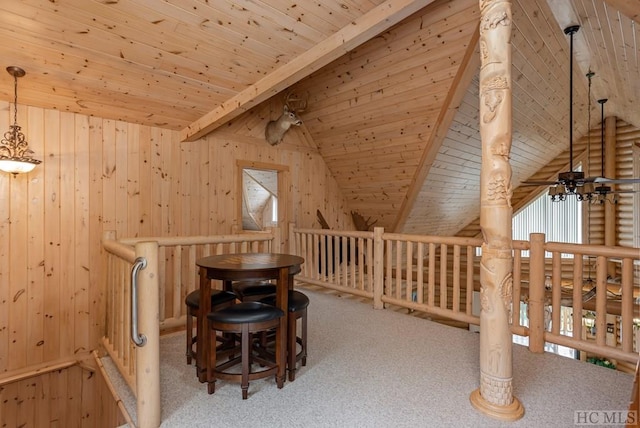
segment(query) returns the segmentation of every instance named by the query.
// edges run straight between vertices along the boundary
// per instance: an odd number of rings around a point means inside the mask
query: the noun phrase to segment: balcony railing
[[[512,333],[528,338],[530,351],[543,352],[545,342],[567,346],[606,358],[638,364],[638,346],[634,331],[634,318],[639,318],[637,300],[640,296],[640,251],[632,248],[592,246],[544,242],[544,235],[532,234],[529,241],[513,241]],[[302,270],[295,280],[371,299],[375,308],[390,306],[424,312],[433,316],[479,326],[479,314],[475,312],[473,302],[480,292],[479,273],[481,239],[385,233],[381,227],[368,232],[299,229],[290,224],[288,252],[306,258]],[[258,233],[195,237],[116,239],[113,233],[105,235],[103,243],[107,255],[106,290],[107,306],[104,345],[138,399],[138,427],[155,427],[159,425],[159,370],[155,367],[159,354],[159,331],[185,327],[184,297],[198,286],[196,259],[212,254],[258,252],[273,252],[281,248],[279,229],[264,233]],[[130,337],[131,323],[131,271],[133,264],[139,257],[146,258],[147,266],[139,271],[140,277],[138,307],[140,320],[139,331],[148,338],[145,347],[136,347]],[[563,328],[562,307],[571,308],[571,328]],[[583,326],[583,315],[594,314],[593,325],[587,335]],[[146,376],[137,378],[142,363]],[[522,301],[529,316],[520,313]],[[529,257],[523,257],[521,252],[529,250]],[[545,250],[553,255],[545,260]]]
[[[638,360],[637,329],[640,295],[640,251],[635,248],[569,244],[545,242],[543,234],[532,234],[529,241],[513,241],[514,262],[512,276],[512,333],[529,338],[530,351],[543,352],[545,342],[565,346],[602,357],[635,364]],[[475,325],[480,323],[479,314],[473,312],[473,300],[480,293],[479,269],[482,240],[478,239],[386,233],[382,228],[375,228],[373,232],[346,232],[312,229],[300,229],[290,226],[290,252],[305,258],[305,266],[297,280],[372,299],[377,309],[386,304],[424,312],[434,316]],[[561,317],[563,307],[570,308],[572,315],[568,328],[562,328],[568,321]],[[595,314],[592,328],[587,333],[584,325],[589,314]],[[529,314],[520,314],[522,301]],[[545,260],[545,252],[551,253],[552,257]],[[529,251],[529,257],[522,257],[524,251]]]

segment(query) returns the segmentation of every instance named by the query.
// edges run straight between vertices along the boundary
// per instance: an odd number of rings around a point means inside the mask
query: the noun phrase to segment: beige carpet
[[[387,310],[374,310],[370,304],[300,287],[310,297],[309,318],[309,356],[307,366],[300,369],[295,380],[278,390],[272,378],[250,382],[248,400],[241,400],[240,384],[218,381],[216,393],[208,396],[205,385],[197,382],[194,366],[186,366],[184,354],[184,334],[175,334],[161,339],[162,427],[537,427],[574,427],[574,412],[585,410],[627,410],[632,386],[632,375],[551,354],[535,355],[522,346],[514,345],[514,394],[525,406],[525,416],[517,422],[507,423],[493,420],[477,412],[469,402],[469,394],[479,386],[479,334]],[[130,402],[126,405],[135,413],[135,404]],[[125,403],[127,393],[121,392]]]

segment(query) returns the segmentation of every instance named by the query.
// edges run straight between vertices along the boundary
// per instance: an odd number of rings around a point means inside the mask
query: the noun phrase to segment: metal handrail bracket
[[[138,275],[139,270],[146,268],[147,264],[146,258],[138,257],[133,264],[131,272],[131,288],[132,286],[131,295],[131,340],[139,347],[144,347],[147,341],[147,337],[143,334],[139,334],[138,329],[138,308],[137,301],[138,303],[137,290]]]

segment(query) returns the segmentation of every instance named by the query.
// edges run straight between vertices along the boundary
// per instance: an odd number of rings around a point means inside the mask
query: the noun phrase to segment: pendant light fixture
[[[578,24],[564,28],[564,33],[570,36],[569,91],[569,171],[559,173],[557,181],[524,181],[521,185],[530,186],[543,186],[550,185],[548,193],[552,202],[558,202],[566,200],[570,196],[574,196],[579,201],[602,203],[608,201],[607,195],[621,192],[613,192],[610,184],[623,184],[640,183],[640,178],[624,179],[611,179],[604,177],[586,177],[583,171],[574,170],[573,131],[573,65],[574,35],[579,29]],[[589,116],[591,108],[591,78],[595,74],[590,71],[587,75],[589,82]],[[602,106],[606,100],[598,100]]]
[[[17,79],[24,76],[26,73],[22,68],[15,66],[10,66],[5,69],[14,79],[14,124],[10,126],[10,130],[5,132],[0,144],[0,170],[14,174],[31,172],[42,161],[31,158],[34,152],[29,149],[26,139],[17,121]]]
[[[551,185],[548,190],[551,201],[556,202],[563,201],[569,196],[576,196],[578,200],[586,200],[589,195],[584,193],[583,189],[585,175],[583,171],[574,170],[573,147],[573,72],[574,33],[577,33],[580,27],[579,25],[574,25],[564,28],[564,34],[570,36],[569,75],[569,171],[558,173],[558,181],[525,181],[522,185]]]

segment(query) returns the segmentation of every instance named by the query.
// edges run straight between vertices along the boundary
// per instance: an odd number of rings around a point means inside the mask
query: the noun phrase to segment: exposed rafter
[[[315,46],[226,101],[182,130],[182,141],[193,141],[202,137],[260,103],[275,95],[305,77],[421,9],[435,0],[388,0]]]

